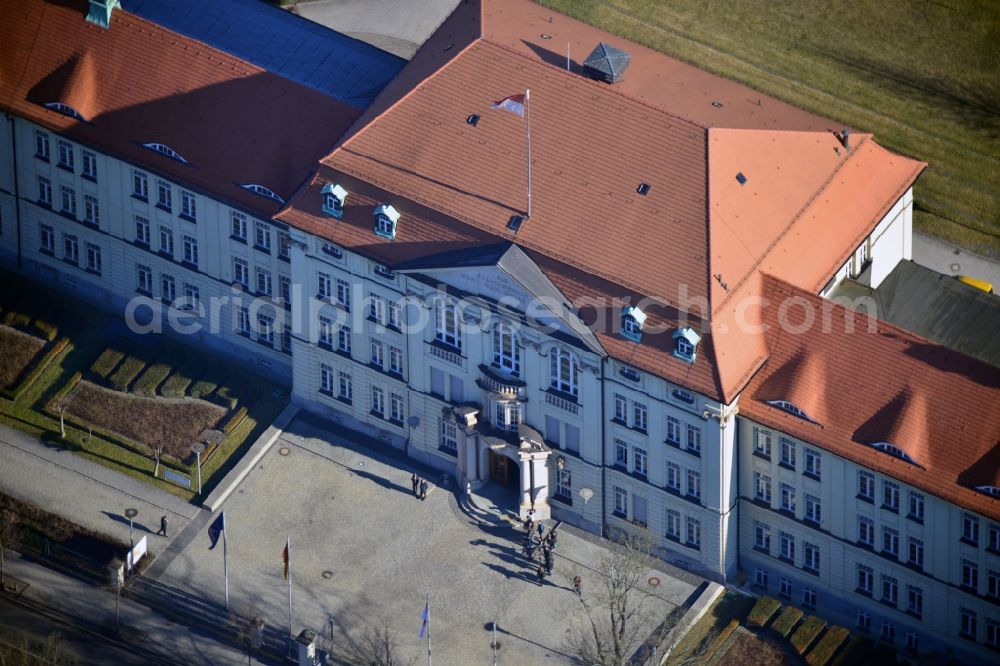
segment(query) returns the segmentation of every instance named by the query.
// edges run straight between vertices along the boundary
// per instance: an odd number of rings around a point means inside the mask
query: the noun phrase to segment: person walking
[[[573,580],[573,587],[575,592],[578,596],[582,596],[581,589],[582,581],[580,576],[576,575]]]
[[[541,520],[539,521],[538,522],[538,527],[537,527],[539,538],[542,539],[544,530],[544,524]]]
[[[546,548],[544,551],[544,561],[546,570],[549,576],[551,575],[553,570],[554,560],[550,549]]]
[[[557,530],[552,530],[549,534],[548,541],[549,539],[550,548],[554,550],[556,548],[557,540]]]
[[[414,472],[411,477],[412,491],[415,497],[419,496],[418,495],[418,489],[420,481],[420,477]]]
[[[160,524],[160,529],[158,530],[157,535],[161,535],[167,538],[167,529],[168,523],[167,516],[165,515],[161,517]]]
[[[539,565],[537,568],[536,573],[539,586],[544,585],[545,578],[546,572],[543,566]]]
[[[421,500],[425,500],[427,495],[429,485],[426,479],[421,478],[419,482],[420,498]]]

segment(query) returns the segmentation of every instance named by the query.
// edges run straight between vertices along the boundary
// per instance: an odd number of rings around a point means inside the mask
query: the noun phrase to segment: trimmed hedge
[[[189,394],[195,398],[205,398],[215,392],[226,380],[226,374],[222,369],[214,365],[210,365],[205,371],[203,375],[191,388]]]
[[[29,327],[31,323],[31,317],[28,315],[21,312],[11,310],[6,316],[4,320],[5,324],[14,328],[25,329]]]
[[[164,397],[177,398],[184,397],[192,383],[202,374],[205,364],[203,360],[195,355],[188,353],[160,388],[160,392]]]
[[[46,341],[51,342],[55,340],[58,334],[58,327],[55,325],[46,321],[36,319],[33,324],[34,329],[39,332]]]
[[[104,350],[98,358],[94,361],[90,367],[91,372],[96,376],[101,378],[107,381],[108,378],[124,357],[124,353],[116,349],[109,347]]]
[[[816,666],[825,666],[848,637],[851,633],[846,628],[839,626],[830,627],[817,644],[809,653],[806,657],[807,663]]]
[[[60,402],[76,387],[83,378],[82,373],[78,371],[73,374],[70,378],[53,396],[50,400],[47,407],[50,411],[58,415],[59,407]]]
[[[721,630],[702,655],[698,663],[709,663],[719,649],[723,646],[733,633],[739,626],[739,620],[733,618],[726,627]]]
[[[783,637],[787,638],[789,634],[804,614],[801,610],[792,606],[786,606],[776,620],[771,624],[771,628],[773,629]]]
[[[781,603],[772,597],[768,596],[761,597],[751,610],[748,616],[748,624],[756,626],[765,626],[771,618],[781,607]]]
[[[798,629],[791,637],[791,643],[800,656],[805,653],[809,647],[826,625],[825,621],[816,616],[810,616]]]
[[[111,375],[109,379],[111,387],[119,391],[126,392],[129,386],[132,382],[146,366],[146,362],[138,357],[132,356],[128,356],[121,364],[115,372]]]
[[[183,357],[179,354],[168,350],[159,357],[156,362],[148,367],[136,381],[133,387],[133,392],[138,395],[149,397],[156,396],[157,388],[166,378]]]
[[[248,411],[247,406],[241,406],[239,409],[232,413],[221,428],[222,432],[227,435],[239,425],[246,416]]]
[[[0,390],[0,395],[11,400],[17,400],[35,381],[47,368],[52,362],[57,357],[66,349],[70,342],[70,338],[62,338],[52,345],[45,353],[25,375],[21,382],[17,386]]]

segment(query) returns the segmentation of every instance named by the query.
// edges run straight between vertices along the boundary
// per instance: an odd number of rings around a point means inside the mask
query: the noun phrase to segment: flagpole
[[[227,538],[228,531],[226,525],[225,515],[223,511],[222,517],[223,521],[223,528],[224,560],[225,597],[226,609],[228,612],[229,608],[229,596],[228,573],[228,561]]]
[[[527,132],[527,217],[530,218],[532,209],[531,188],[531,157],[530,108],[530,88],[525,93],[525,112]]]
[[[288,553],[288,574],[287,578],[288,584],[288,612],[290,637],[294,638],[292,620],[292,574],[290,564],[291,557],[290,552],[290,537],[286,537],[286,549]]]
[[[431,630],[430,612],[429,603],[429,591],[426,595],[427,621],[428,654],[428,666],[432,666],[432,653]]]

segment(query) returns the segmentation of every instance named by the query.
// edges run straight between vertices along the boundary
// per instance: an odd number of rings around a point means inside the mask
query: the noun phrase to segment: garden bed
[[[719,653],[712,659],[713,663],[722,665],[735,664],[752,664],[756,666],[782,666],[801,663],[775,643],[757,636],[748,630],[742,628],[737,630],[735,637],[725,650]]]
[[[12,386],[31,364],[38,353],[43,349],[46,344],[45,340],[14,329],[0,324],[0,389]]]

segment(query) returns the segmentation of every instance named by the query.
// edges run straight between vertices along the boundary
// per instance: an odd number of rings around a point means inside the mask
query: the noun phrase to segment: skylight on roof
[[[744,185],[747,181],[747,177],[744,175],[742,171],[741,171],[736,174],[736,179],[740,185]]]
[[[470,114],[467,118],[466,123],[472,126],[476,126],[480,119],[480,116],[476,114]]]
[[[768,404],[791,414],[798,417],[811,422],[815,422],[806,412],[791,402],[784,400],[773,400],[769,401],[764,401]]]
[[[904,451],[900,448],[887,442],[879,442],[871,444],[873,448],[888,454],[914,465],[918,465],[918,463]]]
[[[648,193],[651,188],[650,184],[643,182],[637,188],[637,193],[644,196]]]
[[[268,188],[258,184],[241,184],[241,187],[261,196],[274,200],[280,203],[285,203],[284,199]]]
[[[515,232],[519,231],[519,230],[525,219],[524,216],[516,215],[512,215],[507,224],[507,228]]]
[[[50,102],[43,105],[49,109],[70,117],[86,122],[86,119],[70,105],[60,102]]]
[[[177,152],[168,146],[161,143],[152,142],[141,144],[146,148],[178,161],[185,164],[189,163],[186,159]]]

